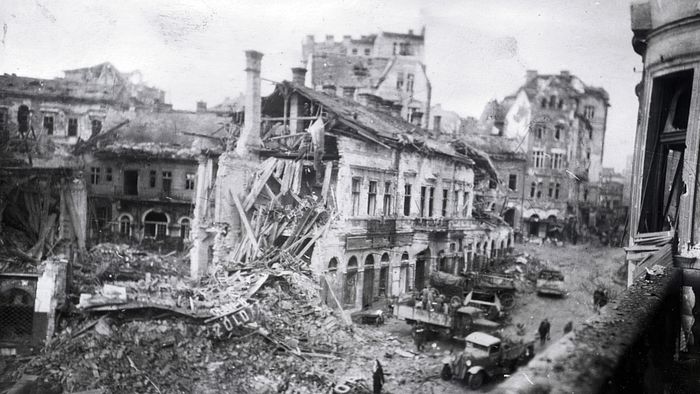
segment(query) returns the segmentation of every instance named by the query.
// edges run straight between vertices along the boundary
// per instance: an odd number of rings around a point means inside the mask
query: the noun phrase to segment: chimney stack
[[[305,80],[307,69],[303,67],[296,67],[292,68],[292,82],[299,85],[305,85]]]
[[[334,35],[326,35],[326,41],[327,43],[331,43],[334,42]]]
[[[250,152],[250,148],[256,148],[262,146],[260,134],[261,112],[261,82],[260,78],[262,53],[252,50],[245,51],[246,57],[246,86],[244,122],[244,126],[240,134],[235,151],[239,156],[245,156]]]
[[[560,72],[560,76],[564,78],[569,78],[570,76],[570,72],[567,70],[563,70]]]
[[[207,103],[204,101],[198,101],[196,104],[196,112],[200,113],[201,112],[207,112]]]
[[[537,70],[527,70],[526,73],[526,82],[529,82],[535,79],[538,75],[538,74]]]

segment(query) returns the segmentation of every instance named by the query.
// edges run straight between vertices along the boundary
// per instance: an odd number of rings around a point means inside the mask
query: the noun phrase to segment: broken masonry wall
[[[215,199],[214,224],[218,226],[220,230],[214,241],[213,252],[213,265],[221,264],[234,247],[241,239],[243,230],[239,214],[234,202],[235,197],[242,203],[245,198],[259,168],[260,160],[256,157],[242,157],[233,152],[226,152],[219,157],[219,165],[216,177],[214,199]]]
[[[81,178],[77,177],[69,180],[61,186],[60,219],[60,223],[59,232],[62,238],[75,242],[79,250],[83,251],[86,249],[88,201],[85,181]]]
[[[192,247],[190,251],[190,276],[194,279],[199,279],[207,274],[210,256],[210,248],[213,248],[213,239],[212,235],[208,230],[214,221],[214,211],[213,207],[215,191],[214,187],[216,175],[214,169],[216,159],[202,156],[198,162],[196,186],[194,203],[193,218],[190,235],[190,239],[192,243]]]
[[[44,268],[40,278],[38,279],[34,311],[33,336],[33,341],[35,345],[42,345],[50,340],[55,330],[56,316],[56,310],[58,306],[62,305],[66,298],[67,263],[67,259],[58,257],[45,260],[44,264]]]

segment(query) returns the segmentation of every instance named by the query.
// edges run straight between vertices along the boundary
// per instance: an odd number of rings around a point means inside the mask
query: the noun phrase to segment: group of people
[[[442,313],[449,313],[449,303],[445,295],[440,293],[434,288],[428,285],[419,292],[415,291],[414,296],[415,305],[429,311],[436,311]]]

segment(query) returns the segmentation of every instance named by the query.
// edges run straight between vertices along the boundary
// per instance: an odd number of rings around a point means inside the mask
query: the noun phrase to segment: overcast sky
[[[244,49],[255,49],[264,53],[262,72],[264,78],[277,81],[291,78],[290,68],[300,64],[302,39],[308,34],[315,34],[318,41],[327,34],[359,36],[384,31],[408,32],[426,26],[426,65],[433,87],[433,101],[464,116],[478,116],[488,100],[512,94],[523,82],[526,69],[537,69],[541,74],[568,70],[590,85],[603,87],[611,94],[604,165],[623,169],[626,155],[632,153],[637,106],[634,87],[641,77],[641,60],[632,50],[628,0],[529,0],[371,1],[290,0],[280,1],[250,0],[169,0],[157,1],[119,0],[115,1],[73,0],[0,0],[0,72],[46,78],[62,76],[61,70],[83,67],[109,61],[122,71],[141,70],[146,82],[166,91],[166,99],[178,109],[194,110],[196,100],[206,100],[211,107],[227,96],[236,96],[244,87]],[[272,90],[269,84],[263,87],[263,94]]]

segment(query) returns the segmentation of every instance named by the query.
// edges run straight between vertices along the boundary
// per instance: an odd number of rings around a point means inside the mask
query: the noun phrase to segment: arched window
[[[124,236],[129,237],[131,236],[131,220],[129,216],[124,215],[120,218],[119,223],[119,233]]]
[[[334,257],[332,258],[331,258],[328,264],[328,271],[332,273],[335,273],[337,270],[338,264],[338,260]]]
[[[190,219],[188,218],[182,218],[180,222],[180,238],[185,239],[189,239],[191,226],[190,223]]]
[[[388,253],[384,253],[381,258],[380,263],[381,261],[381,265],[385,265],[389,264],[390,260],[390,257]]]
[[[343,287],[343,301],[345,305],[350,307],[354,306],[356,297],[356,286],[358,267],[357,259],[354,255],[349,259],[347,267],[345,279],[345,283]]]
[[[401,259],[402,262],[408,262],[409,258],[409,253],[407,252],[403,252]]]
[[[555,108],[556,104],[556,97],[557,96],[554,95],[550,96],[549,107],[551,108]]]
[[[348,264],[347,271],[350,272],[351,270],[355,270],[356,271],[358,267],[357,258],[354,256],[353,256],[349,259]]]
[[[144,236],[149,237],[161,239],[167,235],[168,219],[164,213],[152,211],[145,215],[144,222]]]
[[[374,266],[374,258],[372,254],[369,254],[365,259],[364,265],[367,266]]]

